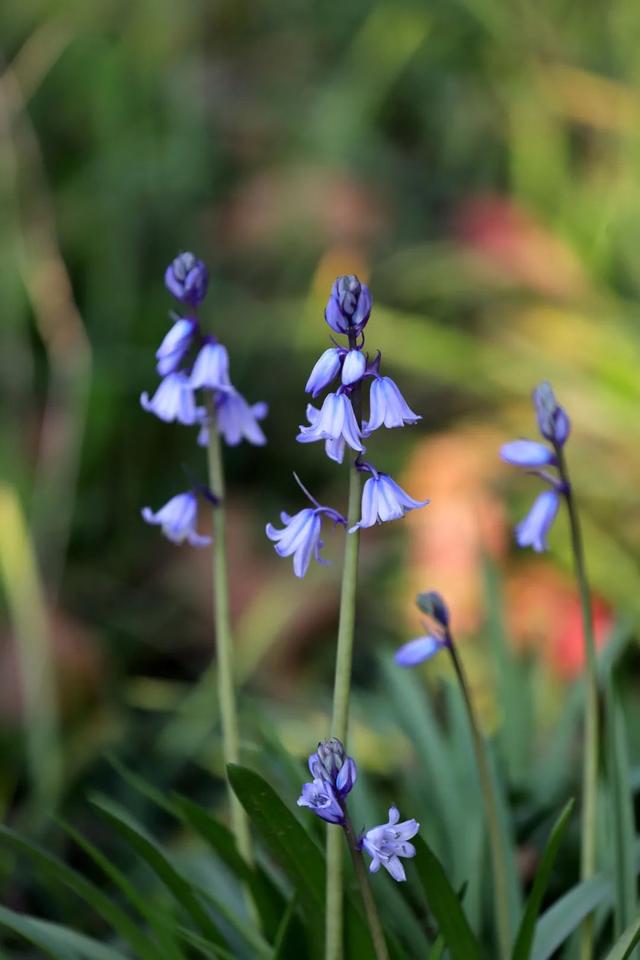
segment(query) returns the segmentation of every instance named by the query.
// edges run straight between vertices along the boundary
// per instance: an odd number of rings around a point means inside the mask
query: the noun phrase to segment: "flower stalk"
[[[585,724],[582,779],[583,801],[581,828],[581,847],[580,876],[583,882],[594,875],[596,864],[596,840],[598,745],[599,734],[597,662],[590,590],[588,582],[580,521],[564,454],[560,447],[556,447],[558,462],[558,471],[564,486],[564,493],[569,519],[572,549],[576,578],[580,595],[585,651],[586,675]],[[593,953],[593,916],[591,912],[582,923],[580,941],[580,960],[591,960]]]
[[[209,485],[211,492],[219,502],[213,507],[213,563],[214,619],[216,639],[218,696],[221,719],[223,753],[225,770],[229,764],[239,762],[239,734],[233,661],[233,643],[230,618],[226,547],[226,510],[224,500],[225,486],[221,444],[215,413],[215,403],[213,398],[208,398],[209,422],[208,455]],[[227,782],[232,828],[239,851],[249,863],[252,858],[250,832],[246,813]]]
[[[372,892],[366,867],[350,819],[345,815],[344,831],[359,887],[375,953],[376,960],[389,960],[389,954],[380,918]],[[339,831],[333,829],[332,834],[339,835]]]
[[[498,803],[484,739],[477,719],[465,670],[448,627],[446,627],[446,645],[449,651],[461,690],[471,730],[474,750],[487,821],[495,887],[494,903],[495,907],[495,920],[499,946],[499,956],[505,960],[511,955],[511,936],[508,895],[508,877],[503,837],[499,827]]]

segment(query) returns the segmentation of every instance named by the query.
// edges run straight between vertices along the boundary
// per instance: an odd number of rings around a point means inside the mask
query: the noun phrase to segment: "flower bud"
[[[433,619],[446,630],[449,625],[449,611],[445,602],[440,594],[434,591],[419,593],[416,599],[417,605],[422,612]]]
[[[331,294],[325,310],[325,320],[334,331],[341,334],[358,333],[362,330],[368,321],[371,310],[371,297],[368,287],[360,282],[355,275],[346,275],[337,278],[333,285]]]
[[[328,782],[336,791],[339,797],[343,798],[352,790],[357,778],[357,770],[355,762],[351,757],[347,756],[343,744],[336,738],[332,738],[319,743],[316,753],[309,756],[309,768],[313,777]]]
[[[552,387],[548,382],[544,381],[534,390],[533,397],[540,432],[546,439],[559,446],[563,446],[569,436],[570,428],[570,422],[565,410],[557,402]]]
[[[204,263],[196,258],[194,254],[189,252],[185,252],[180,254],[174,259],[165,272],[165,284],[170,293],[178,300],[196,307],[201,303],[206,295],[208,284],[208,272]]]

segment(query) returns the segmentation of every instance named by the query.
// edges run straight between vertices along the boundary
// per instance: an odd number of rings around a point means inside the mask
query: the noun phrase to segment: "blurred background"
[[[322,310],[335,275],[354,272],[370,284],[375,303],[366,338],[423,419],[418,426],[375,437],[371,459],[432,505],[401,522],[365,532],[355,668],[354,750],[374,776],[411,764],[412,744],[390,711],[389,651],[421,630],[413,598],[417,590],[437,588],[448,598],[486,728],[513,738],[518,725],[532,752],[551,735],[582,664],[580,619],[563,517],[544,557],[514,551],[511,531],[539,488],[535,480],[501,465],[497,449],[509,437],[535,434],[530,391],[548,377],[574,422],[568,453],[581,505],[600,643],[638,615],[640,340],[640,6],[633,0],[575,6],[558,0],[352,1],[346,5],[238,0],[206,2],[5,0],[0,9],[0,302],[2,306],[0,548],[2,627],[0,634],[0,809],[21,829],[46,832],[45,815],[58,806],[81,822],[87,789],[115,789],[108,754],[123,756],[160,785],[179,783],[220,797],[209,553],[171,545],[140,520],[141,506],[156,508],[186,486],[184,467],[204,479],[206,463],[190,429],[162,423],[140,410],[139,394],[155,387],[154,352],[168,326],[171,301],[163,286],[164,267],[182,249],[192,249],[212,271],[205,320],[231,351],[233,380],[250,401],[268,401],[268,447],[227,450],[233,606],[248,762],[259,762],[266,724],[291,753],[302,756],[327,729],[337,617],[342,533],[327,537],[328,568],[313,567],[301,583],[264,537],[264,523],[303,506],[293,469],[319,499],[344,510],[347,475],[316,446],[295,444],[308,371],[329,340]],[[487,654],[498,623],[512,669],[526,672],[528,701],[510,702],[501,671]],[[512,738],[504,755],[512,785],[528,773],[530,756]],[[419,682],[437,687],[440,664],[422,670]],[[631,655],[627,683],[635,717],[635,658]],[[640,725],[633,723],[631,750],[640,755]]]

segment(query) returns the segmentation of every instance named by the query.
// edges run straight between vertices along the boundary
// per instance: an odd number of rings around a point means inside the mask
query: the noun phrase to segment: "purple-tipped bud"
[[[566,411],[557,402],[552,387],[548,382],[544,381],[533,391],[533,399],[536,411],[538,425],[541,433],[546,439],[559,446],[563,446],[570,434],[570,422]]]
[[[526,517],[515,529],[516,539],[519,546],[524,547],[530,546],[537,552],[543,552],[548,548],[547,537],[559,508],[560,496],[556,490],[548,490],[538,495]]]
[[[426,615],[433,619],[445,629],[449,627],[450,619],[449,610],[444,600],[440,594],[435,591],[430,591],[421,593],[417,596],[416,601],[418,608]]]
[[[361,380],[365,373],[367,364],[366,357],[360,350],[355,349],[348,351],[345,357],[341,377],[343,385],[348,386],[356,383]]]
[[[334,380],[338,373],[340,368],[340,358],[341,352],[339,348],[334,347],[324,351],[314,366],[305,387],[305,391],[315,397],[327,386]]]
[[[313,777],[325,780],[331,784],[340,798],[344,798],[352,789],[357,779],[357,767],[352,757],[347,756],[343,744],[336,737],[318,743],[317,752],[311,755],[308,762],[310,771]]]
[[[170,293],[179,301],[197,307],[205,298],[208,285],[208,272],[205,264],[192,253],[185,252],[178,255],[167,268],[165,274],[165,284]]]
[[[367,323],[371,310],[371,297],[368,287],[360,282],[355,275],[346,275],[337,278],[333,285],[331,294],[325,310],[325,319],[331,329],[340,334],[359,333]]]
[[[546,445],[537,441],[522,439],[509,442],[503,445],[500,450],[500,456],[504,461],[513,465],[528,468],[532,468],[555,464],[556,457],[552,449]]]

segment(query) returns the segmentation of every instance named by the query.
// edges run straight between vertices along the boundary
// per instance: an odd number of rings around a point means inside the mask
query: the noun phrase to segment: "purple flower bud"
[[[190,347],[198,325],[194,319],[180,317],[175,322],[162,341],[156,353],[157,364],[156,368],[158,373],[162,377],[176,371]]]
[[[363,426],[364,435],[368,436],[383,425],[388,428],[401,427],[407,424],[415,424],[422,418],[410,409],[395,382],[390,377],[377,377],[371,385],[370,398],[370,418]]]
[[[302,793],[297,801],[297,805],[308,807],[320,818],[330,823],[343,825],[345,821],[344,812],[331,784],[321,779],[314,779],[312,783],[305,783],[302,788]]]
[[[144,392],[140,398],[141,405],[145,410],[154,414],[165,422],[177,421],[185,425],[191,425],[197,422],[200,413],[196,407],[192,389],[185,374],[181,372],[175,372],[167,375],[160,383],[153,397],[149,399],[148,393]]]
[[[308,762],[310,771],[314,778],[328,781],[342,800],[352,790],[357,778],[357,769],[354,759],[346,755],[343,744],[335,737],[318,744],[317,752],[311,755]]]
[[[537,441],[522,439],[509,442],[503,445],[500,450],[500,456],[506,462],[516,466],[531,468],[555,464],[556,457],[552,449],[546,445]]]
[[[395,663],[403,667],[411,667],[419,664],[429,659],[439,652],[447,646],[446,641],[432,634],[419,637],[406,643],[397,650],[394,656]]]
[[[332,382],[338,373],[340,368],[340,358],[341,352],[339,348],[333,347],[324,351],[314,366],[305,387],[305,391],[315,397],[327,386]]]
[[[333,285],[331,294],[325,310],[325,319],[331,329],[340,334],[356,334],[362,331],[368,320],[371,310],[371,297],[368,287],[360,282],[355,275],[345,275],[337,278]]]
[[[366,357],[360,350],[354,349],[348,351],[345,357],[341,377],[343,385],[348,386],[353,384],[361,380],[365,373],[367,365]]]
[[[192,389],[206,388],[214,390],[225,390],[231,386],[229,375],[229,358],[226,348],[220,343],[207,342],[201,348],[196,358],[189,380],[190,385]]]
[[[415,819],[399,822],[399,810],[393,805],[389,810],[389,817],[388,822],[368,830],[361,840],[361,844],[372,859],[369,869],[372,873],[377,872],[382,865],[397,882],[406,880],[405,871],[399,857],[410,858],[415,856],[415,847],[409,842],[418,832],[420,825]]]
[[[558,446],[563,446],[570,434],[570,423],[566,410],[557,404],[551,385],[546,380],[533,391],[533,398],[540,432],[545,438]]]
[[[364,449],[360,440],[361,434],[350,400],[344,393],[331,393],[326,396],[320,411],[309,404],[307,408],[307,416],[310,422],[310,426],[300,426],[300,432],[296,439],[303,444],[323,440],[332,442],[331,448],[328,443],[326,449],[327,455],[338,462],[342,462],[345,442],[353,449],[362,453]]]
[[[321,562],[320,551],[323,545],[321,534],[321,516],[323,508],[306,508],[291,516],[282,511],[281,520],[284,525],[283,529],[276,528],[270,523],[266,525],[266,534],[275,544],[275,550],[281,558],[293,555],[293,567],[295,575],[300,578],[304,577],[308,569],[312,557]]]
[[[385,522],[403,517],[407,511],[423,507],[428,504],[429,500],[421,501],[413,500],[389,475],[382,473],[377,473],[365,482],[362,495],[361,520],[349,530],[350,534],[360,528],[370,527],[379,522]]]
[[[185,252],[178,255],[167,268],[165,275],[165,284],[170,293],[178,300],[196,307],[201,303],[206,295],[208,284],[208,272],[204,263],[196,258],[194,254],[189,252]]]
[[[440,594],[435,591],[430,591],[421,593],[417,596],[416,601],[417,605],[422,612],[433,619],[438,623],[446,630],[449,626],[450,618],[448,607]]]
[[[142,509],[142,517],[147,523],[161,526],[162,532],[168,539],[177,544],[186,541],[193,546],[201,547],[211,543],[210,537],[197,534],[195,527],[197,516],[197,498],[194,492],[186,492],[175,496],[155,513],[147,506]]]
[[[521,547],[531,546],[537,552],[544,552],[547,548],[547,537],[559,508],[560,496],[556,490],[548,490],[538,495],[526,517],[515,529],[517,543]]]

